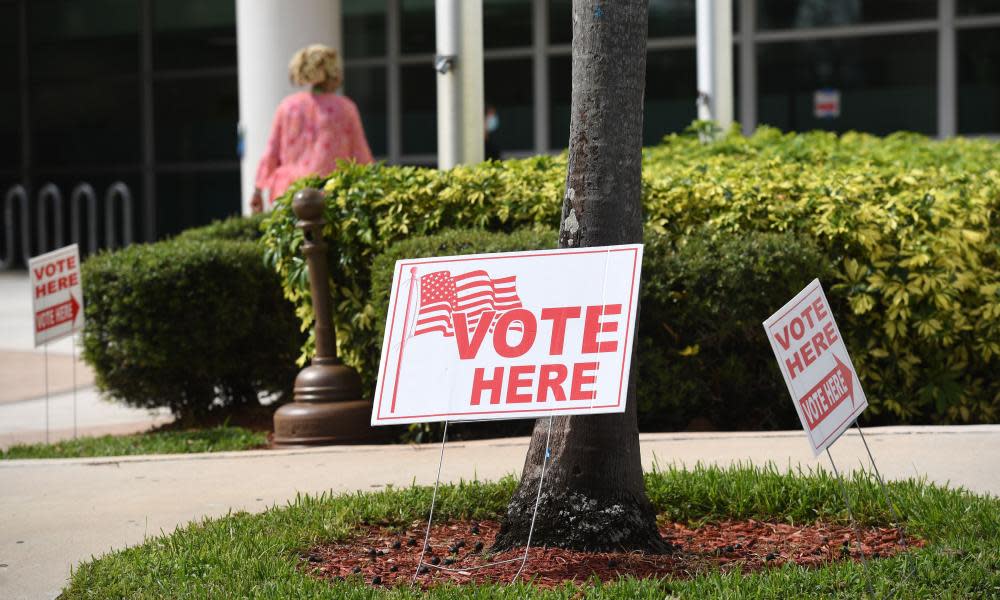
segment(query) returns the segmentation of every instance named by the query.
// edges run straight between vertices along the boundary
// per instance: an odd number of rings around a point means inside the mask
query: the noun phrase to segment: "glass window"
[[[65,82],[54,84],[37,85],[32,88],[30,97],[33,164],[40,167],[139,163],[140,153],[140,133],[139,84],[136,78],[120,78],[112,80],[95,82]]]
[[[418,53],[435,53],[435,25],[434,0],[401,0],[402,17],[401,22],[401,50],[403,54]]]
[[[697,117],[696,94],[697,71],[696,64],[696,51],[692,48],[647,53],[645,104],[643,127],[643,146],[659,144],[665,134],[683,131]]]
[[[974,29],[958,31],[958,133],[980,134],[1000,132],[1000,29]]]
[[[215,172],[175,173],[161,173],[156,176],[156,193],[157,203],[156,212],[157,234],[159,238],[167,237],[189,228],[239,214],[241,209],[240,198],[240,174],[238,169]]]
[[[342,0],[342,24],[344,53],[347,58],[382,56],[386,54],[386,0]]]
[[[551,57],[549,61],[549,84],[550,108],[549,145],[551,149],[564,149],[568,147],[570,120],[571,94],[572,90],[571,59],[569,55]]]
[[[648,11],[648,38],[688,36],[694,36],[696,23],[696,0],[650,0]],[[549,5],[549,26],[550,44],[569,44],[572,40],[572,0],[552,0]],[[737,8],[738,2],[734,2],[732,17],[734,30],[738,29],[738,15]]]
[[[652,51],[647,54],[647,63],[643,127],[643,145],[654,145],[660,142],[663,136],[669,133],[683,131],[696,117],[696,69],[695,48],[686,48],[666,51]],[[563,149],[567,147],[569,138],[571,95],[571,58],[567,56],[552,57],[550,64],[550,96],[552,100],[550,111],[550,148]]]
[[[402,140],[402,153],[409,154],[435,153],[437,137],[436,88],[436,72],[428,63],[417,65],[406,65],[400,68],[401,84]]]
[[[650,0],[648,16],[648,38],[676,36],[695,36],[695,0]],[[738,21],[734,17],[734,22]]]
[[[21,159],[21,131],[20,98],[17,90],[0,88],[0,137],[3,141],[0,145],[0,172],[13,171],[20,167]]]
[[[758,28],[762,30],[838,26],[867,23],[920,19],[937,19],[937,0],[758,0]]]
[[[139,27],[138,2],[130,0],[35,0],[27,4],[30,75],[33,81],[74,80],[88,81],[103,75],[136,74],[139,69]]]
[[[570,44],[572,40],[572,0],[549,0],[549,43],[554,45],[559,44]]]
[[[202,160],[236,160],[236,131],[238,119],[238,93],[236,76],[190,78],[158,80],[154,82],[154,135],[157,161],[176,162],[186,162]]]
[[[960,15],[996,14],[1000,14],[1000,1],[996,0],[957,0],[956,12]]]
[[[153,63],[155,69],[195,69],[205,67],[236,66],[236,45],[235,2],[194,0],[157,0],[153,6]]]
[[[20,70],[18,49],[20,30],[18,23],[18,11],[15,3],[0,3],[0,73],[6,74],[0,80],[0,137],[3,141],[0,145],[0,172],[13,172],[20,166],[21,158]],[[5,190],[6,177],[0,183],[0,190]]]
[[[933,134],[936,130],[936,34],[931,33],[847,39],[763,44],[758,47],[758,113],[760,123],[798,131],[816,129],[838,131],[857,130],[880,134],[903,130]],[[840,106],[835,117],[829,108],[818,103],[824,99]],[[825,110],[828,118],[817,118],[817,113]]]
[[[484,48],[491,48],[527,46],[532,45],[532,15],[531,2],[527,0],[484,0],[483,5]]]
[[[495,107],[499,121],[499,128],[490,135],[490,140],[501,154],[516,150],[530,150],[534,147],[533,130],[533,76],[531,59],[487,60],[484,67],[485,91],[485,104]]]
[[[346,67],[345,71],[344,86],[344,94],[354,101],[358,107],[366,137],[373,154],[377,156],[385,156],[387,152],[386,68],[382,67]]]

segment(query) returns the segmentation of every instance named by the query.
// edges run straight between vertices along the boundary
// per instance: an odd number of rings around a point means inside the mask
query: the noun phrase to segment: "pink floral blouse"
[[[275,115],[268,141],[257,171],[255,182],[257,188],[268,190],[271,203],[282,194],[293,181],[307,175],[325,175],[335,170],[337,159],[350,159],[366,164],[374,161],[365,137],[357,107],[350,99],[331,93],[315,93],[304,91],[289,95],[280,103]]]

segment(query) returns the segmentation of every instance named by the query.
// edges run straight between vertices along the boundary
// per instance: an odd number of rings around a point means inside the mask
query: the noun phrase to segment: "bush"
[[[186,241],[208,241],[219,240],[242,241],[258,241],[262,235],[262,224],[265,217],[264,213],[250,216],[236,216],[221,220],[217,220],[207,225],[186,230],[177,235],[174,239]]]
[[[706,228],[674,239],[648,232],[644,252],[638,342],[638,400],[643,429],[711,428],[716,429],[768,429],[797,427],[798,419],[788,400],[786,387],[764,332],[762,321],[818,276],[822,281],[828,273],[825,258],[812,241],[789,233],[758,232],[718,233]]]
[[[83,264],[86,323],[83,336],[84,357],[94,369],[99,389],[130,405],[145,408],[165,406],[183,420],[200,420],[217,411],[257,404],[260,395],[289,391],[296,373],[295,358],[304,339],[299,330],[292,306],[283,298],[278,278],[263,262],[258,244],[238,241],[194,241],[184,238],[94,255]]]
[[[738,235],[715,235],[698,231],[677,241],[655,234],[647,235],[644,255],[637,354],[639,417],[642,430],[683,429],[693,422],[724,428],[758,428],[793,427],[797,422],[796,413],[785,399],[787,392],[762,328],[760,314],[770,315],[822,271],[823,256],[810,240],[799,240],[792,234],[749,232]],[[558,238],[556,230],[532,229],[507,234],[468,230],[450,230],[436,235],[416,237],[393,245],[373,262],[370,300],[379,317],[372,334],[365,339],[365,347],[371,349],[360,366],[369,387],[374,385],[395,262],[399,259],[553,248]]]
[[[1000,270],[1000,246],[996,241],[1000,209],[1000,145],[991,141],[957,139],[939,142],[908,133],[881,138],[860,134],[785,134],[763,127],[749,139],[733,133],[713,144],[701,144],[696,136],[671,136],[644,152],[644,201],[647,231],[677,238],[704,227],[718,232],[791,231],[814,241],[833,271],[824,283],[833,302],[848,307],[837,316],[871,403],[869,416],[882,415],[881,422],[979,422],[995,420],[1000,402]],[[298,182],[322,187],[328,198],[324,236],[330,244],[338,340],[345,362],[361,365],[365,339],[378,321],[368,294],[371,260],[396,240],[455,227],[502,231],[538,224],[557,226],[566,170],[565,155],[486,163],[443,171],[402,167],[346,165],[327,178]],[[289,194],[279,199],[265,226],[266,257],[281,276],[285,292],[305,324],[311,324],[307,278],[298,250],[303,234],[295,229]],[[759,316],[761,321],[780,303]]]

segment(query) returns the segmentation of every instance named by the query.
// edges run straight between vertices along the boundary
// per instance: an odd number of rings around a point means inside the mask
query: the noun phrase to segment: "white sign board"
[[[814,117],[821,119],[833,119],[840,117],[841,107],[841,96],[839,90],[833,89],[821,89],[814,92]]]
[[[642,245],[617,246],[401,260],[396,263],[371,422],[373,426],[419,422],[526,418],[623,412],[626,406],[642,257]]]
[[[828,448],[867,407],[867,401],[820,282],[817,278],[763,324],[806,434],[816,455]]]
[[[36,347],[72,334],[83,328],[83,297],[78,246],[74,244],[29,259],[29,264],[34,322],[34,342]]]

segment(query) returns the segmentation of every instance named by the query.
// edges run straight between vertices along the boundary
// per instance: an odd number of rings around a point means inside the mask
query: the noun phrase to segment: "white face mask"
[[[498,129],[500,124],[498,114],[494,113],[487,116],[486,121],[486,127],[487,131],[492,133]]]

